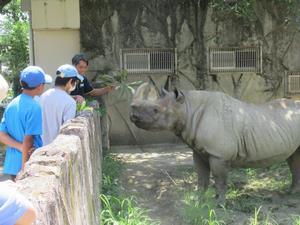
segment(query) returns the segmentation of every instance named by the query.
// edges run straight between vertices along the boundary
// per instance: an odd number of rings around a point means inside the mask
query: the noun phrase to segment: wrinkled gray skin
[[[237,167],[265,167],[287,159],[292,175],[291,191],[300,191],[300,101],[281,99],[260,105],[248,104],[233,98],[223,93],[202,91],[178,91],[170,92],[164,91],[162,95],[156,91],[156,96],[152,94],[156,90],[149,84],[143,84],[137,90],[132,101],[130,119],[137,127],[147,130],[154,131],[168,130],[172,131],[186,143],[193,151],[193,158],[198,177],[198,185],[200,189],[208,189],[210,171],[214,178],[218,201],[224,203],[225,199],[227,175],[230,168]]]

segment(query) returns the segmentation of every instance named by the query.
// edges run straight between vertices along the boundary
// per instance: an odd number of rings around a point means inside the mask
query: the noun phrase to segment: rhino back
[[[264,166],[269,165],[275,162],[284,160],[292,154],[300,144],[300,117],[299,104],[289,100],[279,100],[260,105],[248,104],[240,101],[222,93],[214,92],[192,91],[186,93],[186,126],[181,136],[184,141],[195,150],[231,161],[233,165],[249,167]]]
[[[253,163],[253,166],[267,165],[284,160],[290,156],[300,145],[300,110],[299,105],[290,100],[278,100],[261,105],[246,104],[245,111],[243,112],[244,118],[244,126],[240,131],[237,137],[239,137],[239,149],[237,157],[236,164],[245,164],[245,166]]]

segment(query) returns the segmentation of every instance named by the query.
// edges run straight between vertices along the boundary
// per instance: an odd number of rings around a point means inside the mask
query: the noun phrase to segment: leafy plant
[[[131,98],[131,97],[134,93],[135,92],[134,87],[140,85],[142,82],[143,81],[127,82],[128,78],[128,72],[125,70],[121,70],[116,72],[111,75],[103,75],[99,76],[97,80],[101,82],[103,85],[108,86],[115,86],[116,91],[118,91],[118,98],[127,98],[125,99]]]
[[[209,190],[205,192],[197,192],[193,191],[185,193],[184,196],[184,203],[181,210],[182,210],[182,216],[185,223],[185,224],[196,225],[200,224],[207,225],[218,225],[225,224],[225,222],[218,219],[217,215],[214,209],[216,207],[216,203],[214,198],[214,194],[212,190]]]
[[[90,104],[90,100],[87,99],[85,100],[81,103],[77,102],[76,104],[77,112],[81,112],[86,110],[89,111],[95,111],[100,115],[98,116],[103,117],[107,112],[106,108],[104,106],[100,107],[102,106],[96,107],[91,107]]]
[[[100,197],[102,204],[102,210],[100,216],[101,224],[110,225],[158,225],[159,223],[151,220],[147,215],[147,211],[136,206],[137,204],[133,197],[126,197],[120,196],[120,186],[119,179],[120,171],[122,171],[123,166],[121,162],[116,159],[113,155],[109,154],[104,156],[102,167],[103,171],[102,188],[102,193]]]
[[[255,209],[253,217],[252,217],[249,219],[250,225],[278,225],[278,224],[275,220],[271,219],[268,215],[266,216],[262,214],[264,213],[261,213],[261,206],[257,209],[256,207]]]
[[[255,12],[255,8],[256,0],[211,0],[210,3],[213,9],[220,18],[224,19],[230,15],[247,20],[251,22],[256,21],[257,17]],[[282,21],[295,23],[296,24],[300,24],[300,2],[296,0],[274,0],[270,1],[265,1],[268,6],[267,10],[272,10],[272,9],[276,11],[276,16],[280,11],[280,18]]]
[[[243,18],[247,19],[251,21],[256,19],[255,13],[253,7],[253,0],[244,0],[232,1],[216,0],[212,0],[211,3],[213,9],[217,12],[220,17],[224,17],[224,18],[229,15],[233,15],[239,18]]]
[[[103,209],[101,213],[101,224],[112,225],[156,225],[160,223],[154,222],[146,215],[147,211],[135,206],[136,202],[134,201],[133,197],[129,198],[119,198],[111,196],[107,196],[102,194],[100,198],[102,202]]]
[[[121,170],[122,172],[123,165],[120,161],[116,160],[112,155],[105,155],[102,164],[103,175],[102,184],[102,192],[106,195],[119,195],[119,192],[118,194],[120,184],[119,183],[119,175]]]
[[[86,111],[84,110],[93,111],[93,108],[88,106],[87,101],[85,100],[81,103],[78,102],[77,105],[77,112]]]
[[[300,225],[300,216],[298,215],[292,215],[292,217],[293,225]]]

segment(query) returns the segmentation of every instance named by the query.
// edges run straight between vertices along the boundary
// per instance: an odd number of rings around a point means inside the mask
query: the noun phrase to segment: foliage
[[[242,18],[249,21],[256,21],[255,4],[260,1],[256,0],[211,0],[210,3],[213,9],[219,17],[225,19],[228,15],[232,15],[238,18]],[[267,11],[271,11],[274,10],[276,15],[280,13],[282,22],[300,23],[300,4],[299,0],[273,0],[269,1],[265,1],[265,5],[269,8],[266,8]]]
[[[92,111],[93,111],[93,108],[88,106],[87,101],[85,100],[81,103],[78,102],[77,105],[77,112],[80,112],[85,110]]]
[[[123,164],[112,156],[113,155],[106,155],[103,160],[102,167],[103,178],[102,181],[102,192],[106,195],[119,195],[118,191],[119,189],[119,178],[120,172],[123,168]]]
[[[230,14],[240,18],[246,18],[250,20],[251,20],[255,19],[255,15],[253,7],[253,0],[247,0],[231,1],[228,3],[230,1],[218,0],[212,0],[211,3],[213,10],[215,10],[219,15],[222,19],[222,16],[225,17]]]
[[[28,65],[29,61],[29,29],[28,16],[21,11],[21,0],[12,0],[2,11],[3,20],[2,24],[2,34],[0,37],[0,60],[4,65],[8,66],[8,70],[6,71],[9,81],[13,82],[13,89],[14,95],[18,95],[20,90],[19,79],[19,72],[23,69]]]
[[[111,75],[102,75],[98,77],[98,79],[102,84],[106,86],[110,85],[111,86],[115,86],[115,88],[118,93],[118,97],[119,99],[122,98],[130,99],[131,97],[134,93],[135,92],[134,87],[139,85],[143,82],[141,81],[137,81],[128,83],[127,81],[128,79],[128,72],[125,70],[119,70],[121,71],[117,71]]]
[[[104,156],[103,165],[102,193],[100,197],[102,204],[102,210],[100,216],[101,220],[101,224],[110,225],[158,225],[159,223],[152,221],[147,215],[147,211],[136,206],[136,202],[133,197],[126,197],[120,196],[120,184],[119,180],[120,172],[123,168],[123,164],[111,155]]]
[[[182,216],[185,223],[185,224],[198,225],[196,224],[211,225],[218,225],[225,224],[225,222],[218,219],[217,215],[214,209],[216,207],[216,203],[214,197],[214,193],[210,190],[204,193],[200,192],[188,192],[184,194],[184,202],[182,210]]]
[[[7,95],[2,101],[1,104],[7,105],[5,104],[7,104],[14,98],[14,94],[12,89],[11,86],[8,90]]]
[[[93,100],[89,100],[88,98],[86,99],[81,103],[77,102],[76,104],[77,112],[88,111],[95,111],[100,115],[98,116],[103,117],[107,112],[106,107],[102,106],[96,107],[92,107],[90,106],[92,101],[95,101],[92,99]]]
[[[292,219],[293,225],[300,225],[300,216],[298,215],[292,215]]]
[[[102,194],[100,197],[102,202],[103,209],[101,213],[101,224],[112,225],[155,225],[159,223],[153,221],[146,215],[147,211],[140,208],[136,207],[136,203],[133,198],[119,198],[111,196],[107,196]]]
[[[261,205],[258,209],[256,207],[255,209],[253,217],[249,218],[249,225],[278,225],[278,223],[267,215],[268,216],[263,215],[263,213],[261,213],[261,207],[262,209]]]

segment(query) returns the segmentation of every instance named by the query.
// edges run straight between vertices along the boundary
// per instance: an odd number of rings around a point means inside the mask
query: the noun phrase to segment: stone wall
[[[120,69],[120,48],[177,48],[177,73],[176,86],[180,89],[204,89],[214,91],[222,91],[247,102],[261,103],[284,96],[284,81],[285,72],[291,70],[300,70],[300,37],[299,24],[293,22],[286,4],[280,1],[258,0],[252,1],[251,14],[242,16],[232,10],[226,12],[226,4],[224,9],[216,7],[214,3],[226,1],[156,0],[81,0],[80,8],[81,22],[81,49],[90,57],[89,77],[92,81],[96,76]],[[241,47],[245,46],[262,46],[263,69],[262,74],[248,73],[228,73],[208,74],[207,50],[211,47]],[[161,142],[175,142],[174,136],[166,133],[152,133],[142,131],[130,123],[128,113],[128,102],[124,99],[117,99],[118,95],[109,94],[109,113],[111,117],[111,144],[147,144]],[[131,75],[129,80],[148,80],[145,75]],[[161,75],[153,75],[154,79],[161,84],[166,77]],[[241,1],[229,1],[234,4]]]
[[[32,155],[26,166],[24,172],[16,183],[19,189],[24,195],[30,199],[37,209],[38,215],[36,224],[41,225],[92,225],[99,224],[100,206],[99,198],[101,185],[101,156],[102,154],[100,124],[98,114],[85,111],[84,113],[66,124],[62,128],[59,136],[49,145],[42,147]]]

